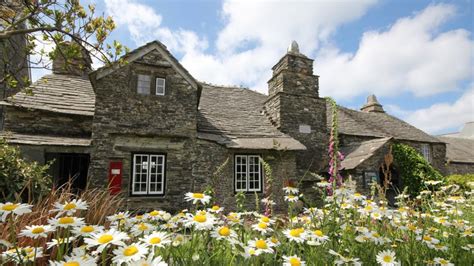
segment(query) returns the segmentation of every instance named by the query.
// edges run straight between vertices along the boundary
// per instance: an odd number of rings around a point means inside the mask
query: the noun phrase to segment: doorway
[[[55,188],[59,188],[64,186],[70,182],[72,192],[78,193],[86,188],[88,171],[90,160],[90,155],[83,153],[46,153],[46,162],[54,161],[53,162],[50,168],[50,174],[53,178],[53,184]]]

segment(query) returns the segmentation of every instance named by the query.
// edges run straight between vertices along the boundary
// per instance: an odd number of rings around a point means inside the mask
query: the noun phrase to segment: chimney
[[[80,76],[86,76],[91,71],[91,67],[92,61],[89,55],[89,52],[76,43],[67,41],[58,45],[54,53],[53,62],[53,73],[58,74],[66,74]]]
[[[375,95],[372,94],[367,97],[367,102],[360,110],[364,112],[370,112],[385,113],[385,112],[382,106],[378,101]]]

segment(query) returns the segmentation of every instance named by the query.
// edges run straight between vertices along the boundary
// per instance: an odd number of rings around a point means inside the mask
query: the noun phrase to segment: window
[[[421,150],[423,156],[427,161],[431,163],[431,154],[430,145],[428,144],[422,144],[421,149]]]
[[[262,191],[262,165],[260,161],[260,156],[256,155],[235,155],[235,191],[240,192],[240,191],[249,192],[258,192]]]
[[[369,188],[372,184],[373,183],[379,184],[379,177],[377,173],[378,172],[372,171],[366,171],[365,173],[364,171],[364,176],[363,185],[365,188]]]
[[[151,76],[147,75],[140,75],[142,74],[138,75],[137,84],[137,93],[140,94],[144,94],[146,95],[150,94],[151,78]]]
[[[163,78],[156,78],[156,95],[165,95],[165,86],[166,80]]]
[[[149,154],[134,154],[133,157],[132,189],[132,195],[164,195],[165,179],[165,155]]]

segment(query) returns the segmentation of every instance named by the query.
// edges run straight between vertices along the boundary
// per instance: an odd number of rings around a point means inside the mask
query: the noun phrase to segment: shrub
[[[474,174],[467,174],[463,175],[451,175],[446,177],[448,184],[452,184],[460,186],[463,190],[470,190],[472,185],[473,184],[469,185],[468,183],[474,183]]]
[[[436,170],[425,159],[416,149],[408,145],[397,143],[392,146],[392,151],[394,158],[394,164],[399,172],[400,176],[410,195],[415,196],[424,188],[423,181],[434,180],[443,180],[443,176]]]
[[[50,165],[41,165],[36,162],[28,162],[22,158],[20,150],[16,147],[7,145],[6,141],[0,138],[0,196],[3,201],[17,201],[20,197],[24,201],[30,202],[39,200],[41,197],[49,192],[51,188],[51,177],[46,174]]]

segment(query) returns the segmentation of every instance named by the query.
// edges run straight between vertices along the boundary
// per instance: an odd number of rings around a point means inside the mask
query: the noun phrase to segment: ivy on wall
[[[404,185],[406,186],[409,194],[413,196],[418,195],[419,192],[425,188],[423,182],[430,180],[443,180],[443,176],[426,161],[424,157],[414,148],[408,145],[397,143],[392,145],[392,151],[394,158],[394,164],[399,173]]]

